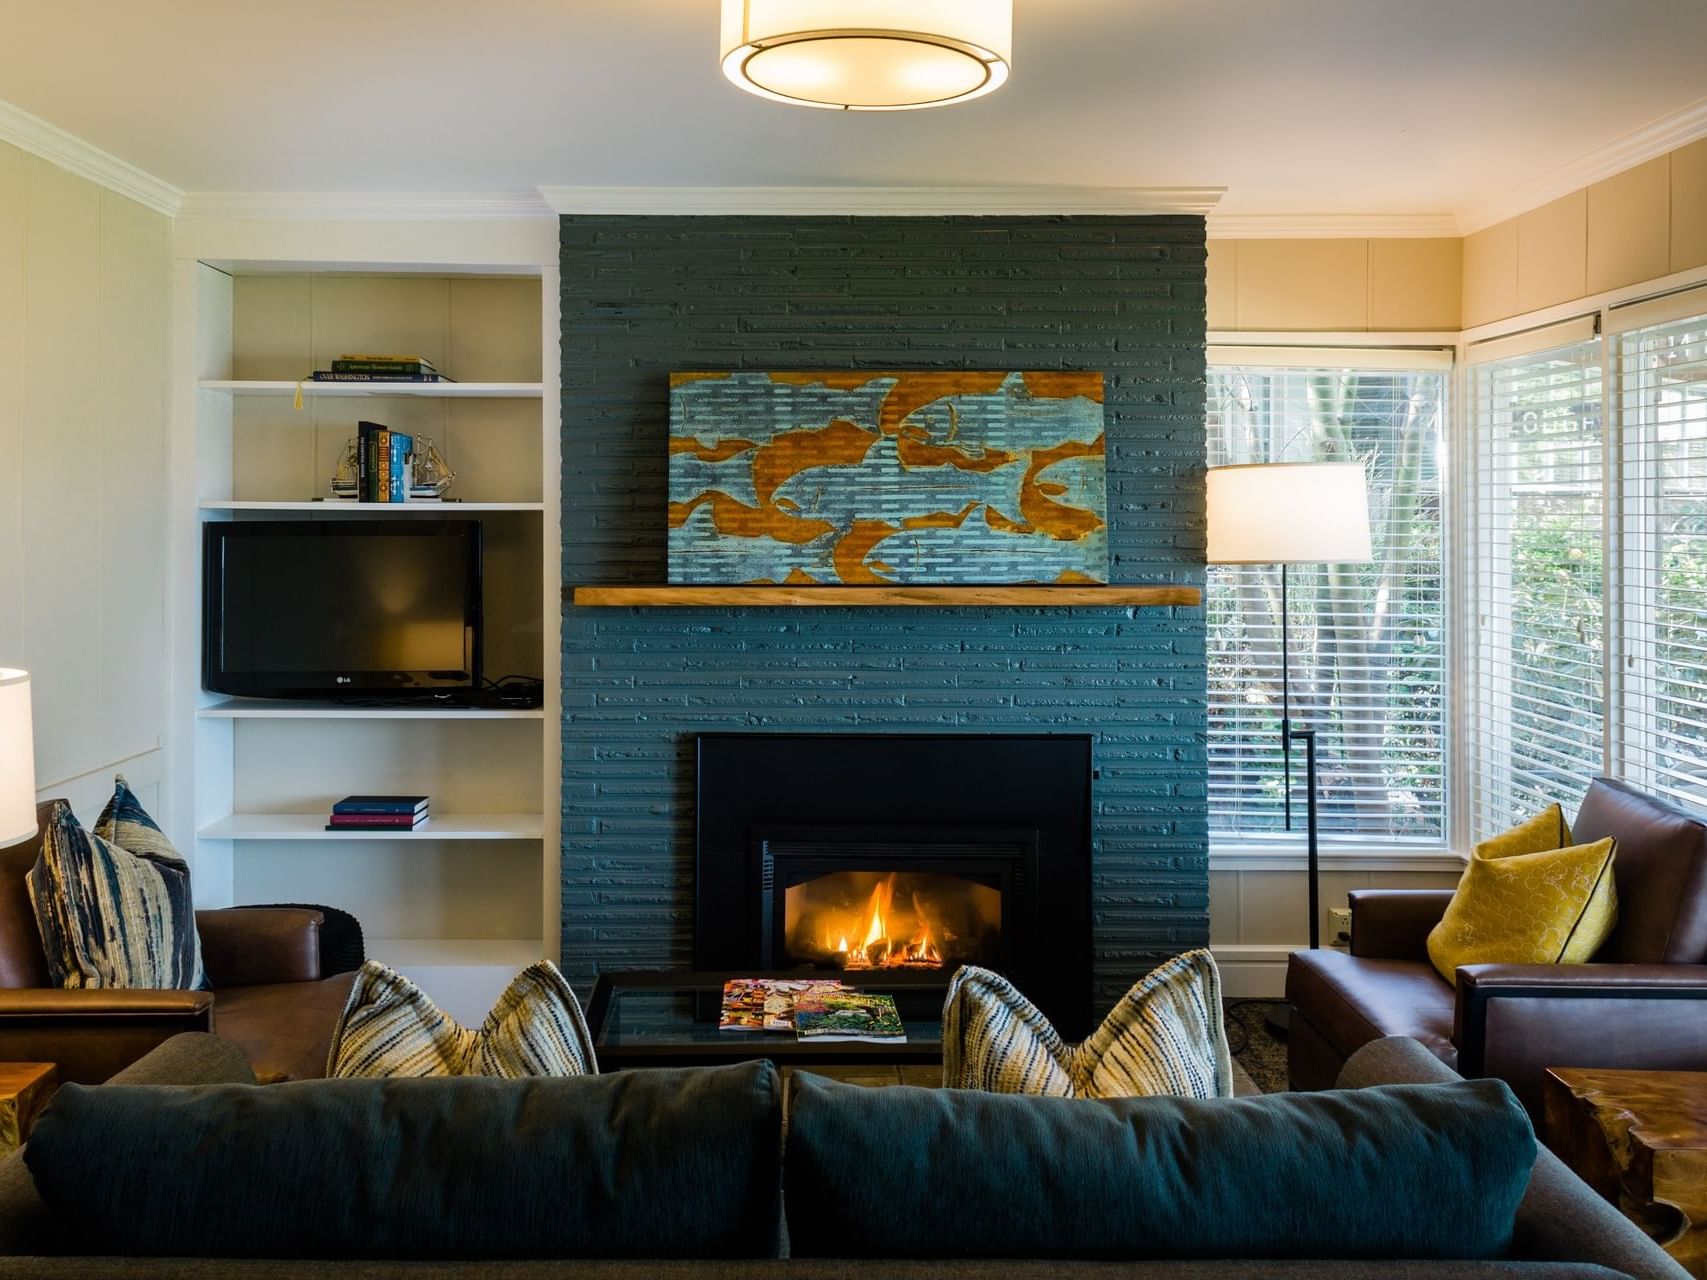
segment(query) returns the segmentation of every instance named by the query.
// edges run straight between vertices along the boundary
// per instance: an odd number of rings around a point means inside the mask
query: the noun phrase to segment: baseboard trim
[[[1287,960],[1294,948],[1275,944],[1227,944],[1210,948],[1221,975],[1223,997],[1230,999],[1281,999],[1284,995]]]

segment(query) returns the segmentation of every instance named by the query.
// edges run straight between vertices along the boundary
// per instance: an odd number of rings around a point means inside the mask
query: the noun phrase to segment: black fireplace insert
[[[832,971],[856,983],[863,972],[904,970],[941,976],[941,986],[922,990],[916,1000],[939,1001],[950,977],[963,964],[981,965],[1010,977],[1067,1035],[1083,1035],[1090,1018],[1092,750],[1088,735],[710,734],[696,736],[696,969]]]

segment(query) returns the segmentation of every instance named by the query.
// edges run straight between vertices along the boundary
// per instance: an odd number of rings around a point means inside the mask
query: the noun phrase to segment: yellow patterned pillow
[[[1430,961],[1448,982],[1455,982],[1458,966],[1481,963],[1586,963],[1610,935],[1618,916],[1612,865],[1616,847],[1612,837],[1575,847],[1561,810],[1556,804],[1542,814],[1476,847],[1447,911],[1426,940]]]

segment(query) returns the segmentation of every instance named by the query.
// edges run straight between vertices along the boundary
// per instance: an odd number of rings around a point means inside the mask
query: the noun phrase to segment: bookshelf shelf
[[[347,383],[304,381],[300,386],[303,398],[399,396],[428,398],[473,399],[538,399],[544,396],[544,385],[538,382],[456,382],[422,383],[396,381]],[[237,396],[295,397],[299,384],[293,381],[206,379],[197,382],[200,390]]]
[[[355,512],[359,513],[404,516],[427,516],[451,514],[462,512],[543,512],[546,508],[542,502],[433,501],[410,503],[367,503],[336,500],[298,501],[210,500],[199,503],[203,511],[220,511],[305,512],[334,515]]]
[[[353,706],[348,704],[234,699],[222,700],[197,709],[197,717],[206,720],[470,720],[542,720],[545,716],[544,708],[491,708],[388,706]]]
[[[324,814],[277,814],[233,813],[198,830],[198,838],[245,841],[342,841],[537,840],[544,838],[544,814],[434,814],[422,828],[412,831],[358,830],[324,831],[327,819]]]

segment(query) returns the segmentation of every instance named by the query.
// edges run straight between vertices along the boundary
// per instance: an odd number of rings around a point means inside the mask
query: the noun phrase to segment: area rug
[[[1287,1050],[1285,1041],[1275,1036],[1266,1025],[1267,1013],[1284,1005],[1282,1001],[1241,999],[1224,1001],[1227,1036],[1234,1061],[1263,1093],[1284,1092],[1287,1088]]]

